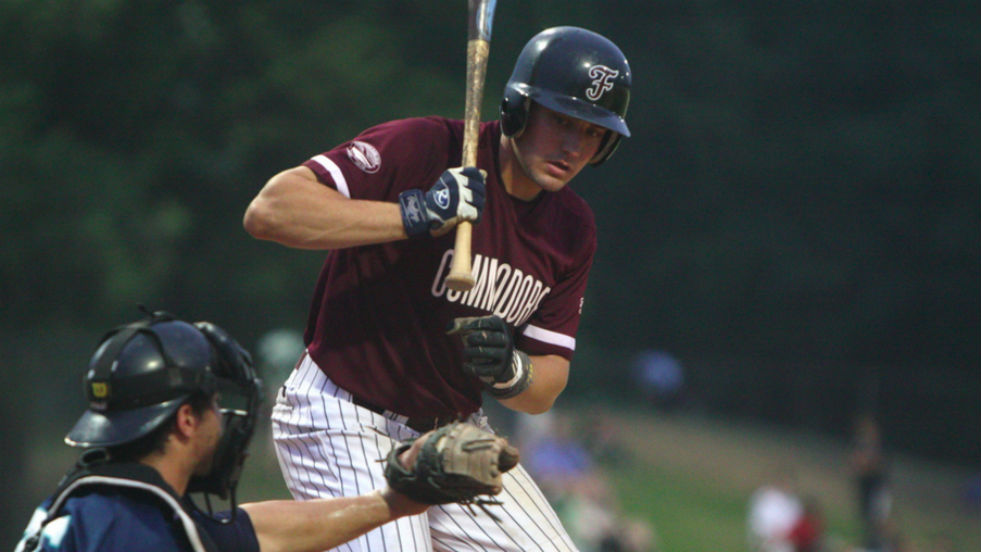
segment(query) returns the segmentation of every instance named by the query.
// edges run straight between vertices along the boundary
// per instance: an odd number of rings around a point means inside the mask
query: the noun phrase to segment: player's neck
[[[506,192],[517,199],[524,201],[532,201],[544,191],[540,186],[527,176],[527,170],[523,165],[519,154],[515,148],[514,141],[502,134],[499,151],[500,176]]]
[[[170,485],[179,496],[184,496],[193,472],[193,466],[186,462],[182,462],[180,455],[169,453],[154,452],[142,458],[139,462],[155,469],[160,475],[163,480]]]

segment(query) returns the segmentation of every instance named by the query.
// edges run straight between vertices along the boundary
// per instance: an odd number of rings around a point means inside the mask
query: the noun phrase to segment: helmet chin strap
[[[502,171],[502,180],[504,180],[506,190],[511,196],[515,185],[513,178],[514,171],[512,167],[516,166],[518,170],[524,178],[541,187],[538,183],[532,176],[532,174],[525,161],[517,142],[517,138],[523,133],[523,130],[511,136],[504,137],[507,141],[511,159],[513,160],[507,171]]]

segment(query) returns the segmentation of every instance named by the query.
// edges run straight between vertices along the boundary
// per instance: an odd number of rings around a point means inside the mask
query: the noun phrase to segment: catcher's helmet
[[[627,59],[615,44],[601,35],[583,28],[565,26],[547,29],[534,36],[524,47],[517,60],[512,74],[505,88],[501,109],[501,128],[505,136],[519,136],[526,126],[531,100],[547,108],[597,125],[609,130],[600,148],[589,164],[599,165],[614,152],[622,136],[631,136],[624,119],[630,98],[631,74]]]
[[[156,312],[143,320],[113,329],[104,336],[91,359],[83,380],[89,406],[66,437],[66,444],[86,448],[123,446],[146,436],[169,421],[175,412],[195,394],[221,394],[224,431],[217,447],[211,473],[193,478],[188,490],[214,493],[224,498],[236,484],[247,446],[253,432],[261,398],[261,383],[254,371],[250,355],[223,330],[207,322],[188,323],[163,312]]]

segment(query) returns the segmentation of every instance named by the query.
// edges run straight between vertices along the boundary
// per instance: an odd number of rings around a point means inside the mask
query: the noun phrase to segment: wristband
[[[522,351],[515,349],[511,361],[515,369],[515,375],[510,381],[497,383],[487,387],[490,394],[499,399],[505,399],[513,397],[525,391],[530,385],[532,381],[533,369],[533,365],[528,355]]]
[[[412,238],[425,236],[430,231],[428,215],[426,211],[425,195],[423,191],[416,189],[410,189],[399,194],[399,199],[400,209],[403,225],[408,236]]]

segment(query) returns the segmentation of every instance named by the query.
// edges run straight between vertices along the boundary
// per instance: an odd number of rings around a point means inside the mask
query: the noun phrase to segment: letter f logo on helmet
[[[619,71],[603,65],[594,65],[588,69],[588,76],[593,79],[591,82],[591,88],[587,89],[585,94],[588,99],[592,101],[598,101],[606,91],[612,90],[614,86],[613,79],[619,75]]]

